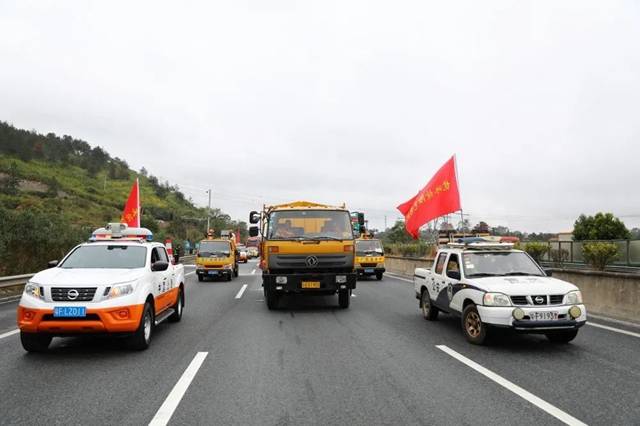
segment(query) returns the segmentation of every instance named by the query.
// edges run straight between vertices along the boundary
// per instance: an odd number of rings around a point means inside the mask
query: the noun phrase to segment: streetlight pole
[[[212,190],[210,189],[206,191],[208,194],[208,201],[207,220],[207,228],[205,233],[208,233],[210,228],[210,218],[211,206],[211,202]]]

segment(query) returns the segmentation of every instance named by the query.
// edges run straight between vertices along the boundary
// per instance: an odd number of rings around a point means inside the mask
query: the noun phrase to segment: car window
[[[158,250],[159,260],[165,262],[169,263],[168,254],[167,256],[166,249],[164,248],[158,248]]]
[[[437,260],[435,271],[436,274],[441,274],[443,270],[447,254],[443,252],[442,254],[441,252]]]
[[[452,277],[448,274],[451,272],[456,272],[459,274],[460,272],[459,259],[457,254],[451,254],[447,263],[446,272],[447,270],[447,276]]]

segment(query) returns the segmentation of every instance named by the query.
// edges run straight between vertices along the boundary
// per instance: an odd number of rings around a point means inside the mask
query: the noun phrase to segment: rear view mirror
[[[255,211],[252,211],[250,214],[249,221],[251,224],[255,224],[259,223],[260,219],[260,215],[259,212]]]
[[[461,275],[459,271],[447,271],[447,277],[457,280],[459,280],[461,279]]]
[[[358,224],[361,226],[364,226],[365,224],[365,220],[364,213],[357,213]]]
[[[249,236],[252,237],[257,237],[259,234],[259,229],[257,226],[253,226],[249,228]]]
[[[49,261],[47,265],[48,268],[52,268],[57,266],[59,262],[58,260],[51,260],[53,261]]]
[[[155,272],[161,271],[165,271],[168,269],[169,263],[167,262],[161,261],[157,261],[151,265],[151,270]]]
[[[548,268],[546,269],[544,269],[544,271],[547,277],[551,277],[553,273],[552,269]]]

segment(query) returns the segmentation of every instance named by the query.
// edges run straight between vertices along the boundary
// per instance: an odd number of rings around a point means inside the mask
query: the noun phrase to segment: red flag
[[[412,235],[414,238],[418,238],[420,227],[429,221],[446,214],[454,212],[461,209],[460,199],[456,174],[455,155],[450,160],[446,162],[421,191],[411,199],[397,207],[400,212],[405,216],[405,225],[408,233]]]
[[[131,227],[140,227],[140,208],[139,185],[137,178],[132,187],[121,217],[121,222],[126,224]]]

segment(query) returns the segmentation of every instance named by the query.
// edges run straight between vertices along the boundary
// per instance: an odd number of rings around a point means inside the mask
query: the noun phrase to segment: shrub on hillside
[[[607,265],[618,258],[618,248],[616,244],[603,242],[593,242],[591,243],[585,243],[583,247],[583,256],[586,262],[590,264],[595,270],[604,270]]]
[[[529,242],[525,244],[525,251],[539,264],[543,257],[549,250],[548,244],[539,242]]]

